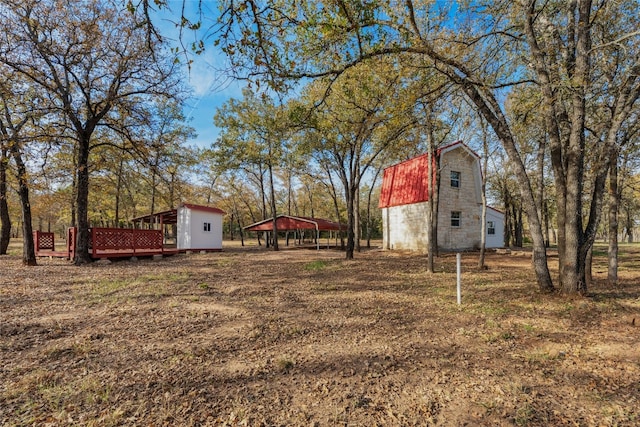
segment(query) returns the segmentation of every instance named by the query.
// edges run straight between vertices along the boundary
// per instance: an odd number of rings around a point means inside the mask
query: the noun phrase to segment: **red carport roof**
[[[276,220],[277,228],[283,231],[287,230],[308,229],[318,229],[319,231],[332,230],[345,230],[347,226],[324,219],[284,215],[279,215]],[[249,231],[271,231],[273,228],[273,218],[270,218],[245,227],[244,230]]]

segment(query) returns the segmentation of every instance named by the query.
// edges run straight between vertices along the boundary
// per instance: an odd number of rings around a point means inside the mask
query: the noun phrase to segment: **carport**
[[[276,225],[277,231],[316,230],[316,244],[318,251],[320,247],[320,231],[337,231],[346,230],[346,226],[326,219],[305,217],[285,215],[278,215],[276,218]],[[253,231],[257,232],[264,231],[273,231],[274,227],[273,217],[244,227],[244,231]]]

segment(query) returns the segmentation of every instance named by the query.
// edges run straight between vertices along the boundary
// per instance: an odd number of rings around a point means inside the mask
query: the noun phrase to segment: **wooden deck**
[[[170,256],[184,251],[178,250],[175,245],[163,245],[163,235],[161,230],[148,230],[93,227],[89,229],[90,235],[89,253],[92,259],[108,259],[155,256]],[[66,246],[64,251],[56,250],[54,233],[38,231],[34,231],[34,241],[37,257],[53,257],[73,259],[75,254],[76,228],[68,228]]]

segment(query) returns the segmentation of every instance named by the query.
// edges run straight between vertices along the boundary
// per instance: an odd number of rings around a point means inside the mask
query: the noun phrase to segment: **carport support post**
[[[457,253],[456,255],[457,275],[457,304],[461,306],[461,253]]]

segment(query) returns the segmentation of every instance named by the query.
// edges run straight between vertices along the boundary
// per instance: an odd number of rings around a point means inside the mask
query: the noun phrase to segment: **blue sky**
[[[189,99],[184,109],[184,113],[188,120],[188,124],[196,130],[197,137],[187,143],[196,145],[202,148],[210,147],[218,135],[219,131],[213,124],[213,118],[216,108],[232,97],[241,98],[243,83],[229,79],[222,70],[226,69],[227,59],[213,44],[214,40],[209,38],[205,40],[206,51],[201,55],[189,54],[193,62],[188,70],[185,64],[186,83],[190,86],[193,92],[193,97]],[[154,23],[161,31],[163,36],[167,38],[171,46],[177,46],[179,42],[179,33],[174,23],[179,21],[183,0],[168,0],[169,10],[164,9],[158,12],[154,18]],[[202,24],[203,32],[196,35],[186,29],[182,39],[185,46],[204,35],[206,30],[211,26],[218,13],[217,9],[218,1],[206,1],[202,2]],[[198,0],[185,0],[185,15],[192,17],[198,17]]]

